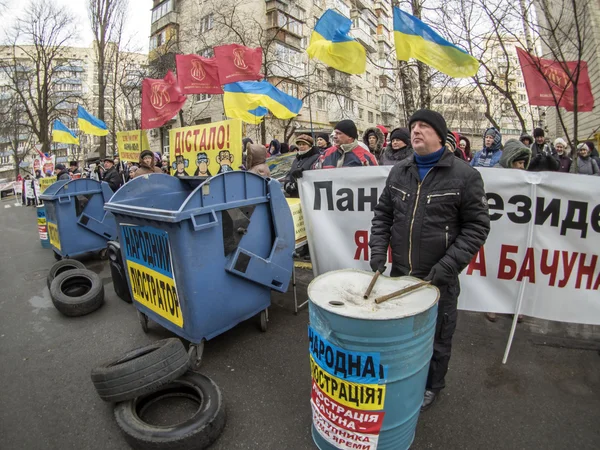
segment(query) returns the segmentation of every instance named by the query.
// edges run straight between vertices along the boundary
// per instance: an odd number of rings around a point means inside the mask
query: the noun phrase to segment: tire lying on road
[[[49,289],[54,278],[58,275],[69,270],[80,269],[86,269],[85,265],[79,261],[72,259],[65,259],[57,262],[51,267],[48,273],[47,278],[47,285]]]
[[[100,278],[95,272],[85,269],[74,269],[62,273],[55,277],[50,286],[50,293],[52,301],[57,310],[63,314],[70,317],[81,316],[88,314],[100,308],[104,301],[104,287]]]
[[[204,449],[211,445],[219,436],[225,426],[226,418],[225,408],[220,390],[211,379],[201,374],[190,371],[178,379],[162,387],[155,392],[142,396],[130,401],[117,404],[114,411],[116,420],[130,446],[135,449],[150,449],[189,450]],[[174,397],[181,397],[194,400],[199,406],[198,410],[190,417],[184,421],[177,424],[165,426],[158,426],[150,424],[144,421],[144,413],[150,406],[159,402]]]
[[[189,357],[181,341],[176,338],[168,338],[131,351],[115,360],[95,368],[91,372],[91,378],[100,397],[104,400],[110,402],[120,402],[132,399],[155,390],[161,386],[176,379],[187,371],[189,366]]]

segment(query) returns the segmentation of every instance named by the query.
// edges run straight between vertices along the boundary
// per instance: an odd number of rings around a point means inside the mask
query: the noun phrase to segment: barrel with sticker
[[[418,279],[411,277],[390,278],[380,277],[368,299],[362,298],[372,278],[372,273],[350,269],[329,272],[314,279],[309,286],[309,353],[312,383],[311,396],[313,440],[319,449],[407,450],[413,442],[426,382],[433,346],[439,293],[436,287],[428,286],[403,297],[376,304],[374,299],[418,283]]]

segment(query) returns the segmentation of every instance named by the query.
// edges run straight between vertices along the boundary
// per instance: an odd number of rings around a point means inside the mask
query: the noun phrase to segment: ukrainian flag
[[[315,58],[339,71],[352,74],[361,74],[365,72],[366,68],[366,52],[364,47],[358,42],[348,35],[353,21],[332,10],[327,10],[317,22],[311,36],[310,43],[306,50],[310,58]]]
[[[228,117],[233,118],[237,118],[247,123],[254,124],[256,125],[261,123],[264,117],[268,112],[267,108],[262,107],[258,107],[254,109],[249,111],[243,111],[235,109],[231,109],[227,112]]]
[[[394,36],[397,58],[399,60],[406,60],[413,58],[426,64],[441,72],[455,78],[463,78],[475,76],[479,68],[479,63],[476,58],[446,40],[417,18],[403,11],[397,7],[394,7]]]
[[[302,101],[281,91],[266,81],[244,81],[242,82],[230,83],[223,86],[224,94],[223,100],[224,102],[225,113],[228,117],[245,119],[244,118],[256,117],[264,111],[260,109],[256,111],[259,106],[268,109],[276,117],[280,119],[289,119],[298,115],[302,106]]]
[[[79,128],[82,132],[90,135],[99,136],[105,136],[108,134],[108,130],[106,124],[92,115],[87,112],[82,106],[78,106],[78,124]]]
[[[53,125],[52,134],[52,138],[53,142],[79,145],[79,138],[61,122],[59,120],[55,120]]]

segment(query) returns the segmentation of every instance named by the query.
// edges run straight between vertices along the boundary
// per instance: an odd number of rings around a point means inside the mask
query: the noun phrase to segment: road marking
[[[11,208],[11,205],[6,205],[3,207],[7,208]]]

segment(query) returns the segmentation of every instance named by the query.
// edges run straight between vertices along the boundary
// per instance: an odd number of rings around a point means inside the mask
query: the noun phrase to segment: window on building
[[[163,45],[167,42],[167,29],[165,28],[160,31],[156,34],[150,38],[150,50],[153,50]]]
[[[319,69],[317,69],[316,72],[316,77],[319,82],[322,83],[324,82],[324,71]]]
[[[299,97],[299,92],[298,85],[294,83],[288,82],[282,82],[276,87],[281,90],[289,95],[290,95],[297,98]]]
[[[302,35],[302,23],[295,18],[285,14],[277,10],[271,17],[271,25],[288,31],[297,35]]]
[[[358,113],[359,119],[363,119],[364,113],[364,109],[362,108],[358,108]]]
[[[381,123],[381,118],[380,114],[377,114],[376,117],[376,122],[377,124]]]
[[[278,60],[285,63],[297,68],[302,68],[302,53],[296,50],[276,42],[275,49],[275,55]]]
[[[325,102],[323,97],[321,96],[317,96],[317,108],[321,110],[325,110]]]
[[[212,95],[210,94],[196,94],[195,96],[195,100],[197,103],[200,102],[209,101],[212,97]]]
[[[200,50],[199,50],[195,53],[205,58],[210,58],[214,57],[214,51],[213,47],[209,47],[211,48],[204,48]]]
[[[366,81],[369,82],[371,81],[371,73],[368,71],[366,71]]]
[[[370,91],[366,91],[366,100],[370,102],[371,100],[372,102],[372,93]]]
[[[213,27],[213,14],[208,14],[200,19],[200,32],[203,33],[210,31]]]
[[[166,15],[174,10],[174,0],[166,0],[152,10],[151,21],[153,23],[157,21]]]
[[[353,111],[353,100],[347,97],[344,97],[343,107],[345,111]]]
[[[369,124],[373,124],[374,120],[374,116],[373,112],[369,111],[368,114],[368,120]]]

